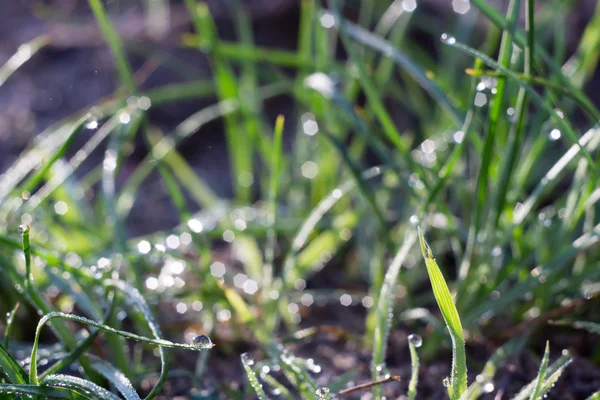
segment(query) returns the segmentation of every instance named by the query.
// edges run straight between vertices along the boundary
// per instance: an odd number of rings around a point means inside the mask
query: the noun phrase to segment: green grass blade
[[[92,368],[106,378],[123,396],[127,400],[141,400],[128,378],[120,371],[114,367],[110,363],[103,360],[98,359],[92,361]]]
[[[90,381],[81,378],[68,375],[57,374],[47,376],[41,384],[43,386],[58,386],[71,388],[86,396],[92,396],[93,398],[113,400],[118,400],[121,398],[113,393],[97,385]]]
[[[39,348],[39,340],[43,326],[54,319],[68,320],[80,323],[100,329],[103,331],[114,334],[139,342],[167,348],[177,348],[191,350],[207,350],[190,344],[181,344],[162,339],[153,339],[128,332],[115,329],[111,327],[86,318],[71,314],[67,314],[60,312],[52,312],[43,316],[40,320],[37,327],[31,354],[31,361],[30,382],[34,383],[38,383],[37,368],[36,369],[38,346]]]
[[[509,69],[502,66],[483,53],[464,44],[457,42],[454,38],[444,34],[442,38],[443,42],[465,53],[480,59],[490,67],[495,69],[501,72],[513,80],[528,93],[531,98],[543,109],[550,115],[552,119],[561,129],[572,143],[580,147],[581,151],[591,165],[598,166],[586,149],[580,146],[576,133],[569,123],[559,114],[549,102],[539,95],[535,89],[523,80],[519,78],[519,76]]]
[[[123,44],[120,39],[117,32],[110,22],[105,12],[103,4],[100,0],[87,0],[96,19],[104,37],[111,51],[117,62],[117,68],[122,85],[123,83],[130,93],[135,92],[137,88],[132,71],[126,56]]]
[[[48,37],[45,35],[37,37],[30,41],[20,46],[15,54],[11,57],[8,60],[0,69],[0,87],[4,84],[9,77],[25,63],[35,54],[49,43]]]
[[[419,229],[419,239],[423,256],[426,264],[427,270],[433,290],[434,296],[442,314],[451,337],[452,343],[453,356],[449,392],[451,399],[455,400],[460,398],[467,388],[467,374],[465,346],[462,327],[459,315],[445,280],[437,264],[430,248],[426,242],[420,228]]]
[[[417,388],[419,375],[419,370],[420,366],[418,353],[417,351],[417,347],[420,347],[422,343],[422,339],[420,336],[412,334],[408,338],[409,347],[411,359],[411,378],[409,382],[407,396],[408,400],[415,400],[417,392]]]
[[[555,362],[548,366],[546,370],[546,375],[550,377],[542,384],[542,389],[550,389],[550,385],[549,383],[551,380],[556,381],[560,375],[560,374],[572,361],[569,352],[563,349],[562,355]],[[532,392],[535,388],[538,380],[537,381],[537,376],[534,380],[521,389],[522,390],[518,393],[511,400],[525,400],[529,399]],[[558,372],[558,376],[556,375]]]
[[[11,311],[7,316],[5,331],[4,346],[7,351],[9,347],[9,340],[11,331],[14,324],[16,313],[17,312],[20,305],[20,304],[21,303],[17,302]]]
[[[242,364],[246,373],[247,377],[259,400],[269,400],[263,389],[252,367],[254,360],[246,353],[242,353],[241,358]]]
[[[428,78],[425,71],[405,54],[380,37],[348,21],[344,21],[340,28],[350,37],[360,43],[377,51],[390,58],[408,72],[413,78],[418,83],[432,96],[449,115],[456,124],[461,124],[464,119],[464,115],[452,102],[447,94],[432,80]]]
[[[392,298],[397,279],[403,262],[416,241],[417,237],[415,234],[408,231],[402,246],[392,261],[386,273],[379,295],[377,307],[377,322],[374,330],[373,347],[371,366],[372,379],[377,380],[381,378],[381,369],[384,364],[387,350],[387,343],[391,325],[392,312],[393,308],[392,302]],[[375,399],[381,399],[381,386],[374,386],[373,391]]]
[[[284,123],[284,118],[282,114],[276,119],[274,134],[275,132],[273,151],[270,169],[269,197],[269,207],[268,222],[269,228],[267,234],[267,240],[265,248],[265,258],[263,286],[264,290],[268,291],[271,286],[273,277],[273,264],[277,239],[274,227],[277,223],[278,211],[278,199],[281,171],[282,142]]]
[[[56,398],[73,399],[72,395],[73,389],[60,388],[42,387],[34,385],[22,384],[0,384],[0,394],[14,395],[19,394],[27,396],[43,396],[42,398]]]
[[[24,384],[28,382],[28,378],[26,373],[16,360],[10,355],[5,347],[0,344],[0,369],[8,378],[10,383],[20,384]]]
[[[545,378],[549,360],[549,341],[547,341],[543,358],[540,365],[534,389],[531,394],[529,400],[537,400],[540,396],[540,392]]]
[[[587,398],[587,400],[600,400],[600,391],[596,392]]]

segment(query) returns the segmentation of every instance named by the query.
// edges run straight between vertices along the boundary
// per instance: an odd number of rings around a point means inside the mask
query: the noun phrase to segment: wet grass
[[[574,54],[568,58],[564,30],[554,28],[558,2],[510,1],[505,16],[482,0],[452,2],[459,11],[470,4],[467,14],[453,14],[441,24],[431,24],[418,2],[404,0],[387,7],[375,2],[354,3],[301,1],[297,50],[278,50],[254,45],[250,16],[240,7],[231,15],[239,40],[222,41],[206,4],[184,1],[194,30],[179,43],[203,53],[210,61],[213,79],[146,89],[131,67],[124,43],[102,1],[89,0],[90,9],[114,58],[119,80],[115,94],[42,131],[0,179],[0,309],[6,312],[0,354],[0,398],[44,398],[156,398],[174,375],[190,381],[190,398],[278,398],[329,399],[368,391],[378,400],[395,377],[388,363],[390,333],[395,329],[408,329],[412,374],[406,397],[419,398],[419,369],[451,351],[452,357],[445,384],[450,399],[476,399],[484,394],[501,392],[499,371],[525,349],[539,351],[547,342],[536,378],[517,393],[515,399],[540,399],[552,388],[578,349],[565,350],[553,361],[549,349],[556,329],[582,329],[598,334],[596,300],[600,291],[599,152],[599,111],[583,90],[596,71],[600,14],[592,15]],[[316,304],[364,308],[364,334],[358,338],[361,350],[371,352],[370,376],[342,376],[325,383],[315,362],[292,353],[286,338],[314,339],[304,321]],[[180,152],[187,140],[215,120],[223,120],[233,198],[221,198]],[[147,195],[140,185],[150,178],[167,191],[171,209],[181,222],[171,230],[134,238],[127,232],[131,212]],[[215,101],[165,132],[148,116],[150,110],[191,98]],[[479,371],[469,376],[469,344],[493,339],[486,336],[500,320],[508,334]],[[219,357],[236,357],[248,380],[244,394],[236,389],[231,376],[217,376],[208,363],[215,351]],[[49,43],[45,35],[23,45],[0,71],[0,85]],[[264,102],[285,97],[294,101],[290,114],[270,121]],[[141,140],[151,151],[127,176],[122,172],[126,158]],[[149,28],[159,30],[166,1],[140,2],[147,10]],[[172,347],[199,353],[195,369],[184,369],[170,354]],[[342,287],[314,287],[312,281],[317,276],[341,276]],[[419,29],[441,40],[425,50],[410,32]],[[160,323],[175,314],[186,323],[177,329]],[[250,344],[256,351],[238,354],[230,342]],[[103,161],[81,173],[82,165],[100,153]],[[83,133],[91,138],[78,150],[74,138]],[[575,354],[598,364],[598,347],[593,354]],[[221,338],[222,327],[231,327],[234,339]],[[350,8],[356,11],[356,21],[347,20]],[[476,25],[476,15],[489,23]]]

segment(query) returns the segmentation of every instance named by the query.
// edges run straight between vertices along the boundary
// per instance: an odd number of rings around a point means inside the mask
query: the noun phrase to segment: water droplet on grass
[[[423,342],[422,338],[420,335],[416,334],[411,334],[408,336],[408,340],[415,348],[419,348],[422,346]]]
[[[192,340],[190,344],[192,346],[197,349],[209,349],[213,347],[214,346],[211,340],[208,336],[204,335],[196,335]]]
[[[447,377],[443,379],[442,383],[444,387],[450,387],[450,379]]]
[[[30,229],[29,225],[25,224],[21,224],[19,227],[19,231],[21,234],[26,233],[30,231]]]
[[[449,34],[443,33],[441,36],[441,41],[446,44],[451,45],[452,45],[456,43],[456,39],[452,36],[447,35]]]
[[[476,381],[480,384],[482,392],[485,393],[490,393],[494,391],[495,387],[491,379],[483,375],[479,375],[476,377]]]
[[[327,399],[329,398],[330,390],[329,388],[323,387],[324,388],[319,388],[316,392],[317,397],[320,399]]]

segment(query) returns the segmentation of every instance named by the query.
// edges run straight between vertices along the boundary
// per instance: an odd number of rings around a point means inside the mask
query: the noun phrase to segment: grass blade
[[[418,231],[421,248],[436,301],[444,318],[447,327],[451,337],[453,354],[449,391],[450,399],[455,400],[460,398],[467,388],[467,374],[465,346],[461,322],[455,305],[445,280],[437,264],[430,248],[426,242],[420,227]]]
[[[417,388],[419,375],[419,370],[420,366],[418,354],[416,349],[421,346],[422,342],[422,338],[417,335],[413,334],[408,337],[409,348],[411,359],[411,367],[412,371],[411,376],[408,387],[408,392],[407,394],[408,400],[415,400],[417,392]]]
[[[15,359],[10,355],[5,347],[0,344],[0,368],[8,378],[11,383],[20,384],[24,384],[28,382],[27,374]]]
[[[103,331],[121,336],[128,339],[157,346],[161,348],[165,347],[172,348],[177,348],[191,350],[204,350],[206,349],[189,344],[182,344],[176,343],[162,339],[153,339],[124,331],[117,330],[111,327],[86,318],[71,314],[67,314],[60,312],[52,312],[43,316],[40,320],[37,327],[31,354],[31,359],[30,382],[35,384],[38,383],[37,368],[37,354],[41,332],[44,325],[54,319],[68,320],[88,325],[102,330]]]
[[[57,374],[47,376],[41,384],[44,386],[55,386],[68,387],[76,390],[77,392],[87,396],[92,396],[93,398],[113,400],[120,400],[120,397],[113,393],[97,385],[90,381],[81,378],[68,375]]]
[[[17,51],[0,69],[0,86],[2,86],[8,78],[37,52],[49,43],[48,37],[44,35],[37,37],[30,41],[20,46]]]
[[[43,398],[57,398],[72,399],[72,389],[60,388],[42,387],[34,385],[22,384],[17,384],[13,385],[9,384],[0,384],[0,394],[14,395],[19,394],[30,396],[43,396]]]
[[[120,371],[104,360],[97,359],[92,361],[92,368],[103,376],[112,384],[113,384],[126,400],[141,400],[128,378]]]
[[[117,62],[117,68],[122,85],[123,83],[129,92],[135,92],[137,89],[132,70],[126,57],[124,47],[119,37],[117,32],[111,24],[105,12],[103,4],[100,0],[87,0],[96,19],[104,37],[111,51]]]
[[[4,346],[7,351],[9,347],[9,339],[15,319],[16,313],[17,312],[20,305],[21,304],[17,302],[11,312],[8,314],[6,322]]]
[[[252,367],[254,362],[247,353],[242,353],[241,358],[242,364],[244,368],[249,381],[257,396],[258,400],[269,400],[265,393]]]
[[[371,368],[372,379],[377,380],[381,378],[382,367],[384,364],[387,347],[387,342],[391,325],[392,307],[392,297],[400,269],[406,257],[416,241],[417,236],[409,231],[402,246],[392,261],[385,276],[380,292],[377,307],[377,319],[376,326],[374,330],[373,349]],[[381,398],[381,388],[377,386],[373,388],[373,392],[375,399]]]
[[[549,341],[546,342],[545,352],[542,360],[540,365],[534,389],[532,392],[529,400],[534,400],[539,399],[542,386],[544,381],[549,360]]]

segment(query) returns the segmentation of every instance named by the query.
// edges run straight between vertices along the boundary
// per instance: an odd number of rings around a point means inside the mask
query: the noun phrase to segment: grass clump
[[[598,333],[598,312],[592,305],[600,292],[598,265],[600,238],[598,172],[600,111],[584,90],[598,66],[594,38],[600,26],[598,15],[591,17],[571,58],[562,18],[577,7],[573,4],[511,0],[504,15],[485,1],[471,0],[440,22],[418,2],[300,2],[296,48],[278,50],[260,43],[251,13],[233,0],[230,14],[235,38],[224,40],[220,20],[205,3],[188,0],[177,6],[166,1],[139,2],[148,32],[161,32],[168,10],[188,16],[190,29],[175,42],[209,64],[211,76],[152,42],[130,40],[117,22],[118,6],[96,0],[88,0],[89,12],[113,57],[118,78],[112,94],[55,123],[40,133],[0,177],[0,310],[9,313],[0,330],[0,398],[169,398],[174,378],[186,380],[187,394],[231,398],[333,399],[370,391],[375,400],[405,392],[408,400],[446,392],[451,400],[472,400],[489,393],[509,391],[504,376],[520,358],[534,358],[539,371],[527,371],[514,399],[537,399],[547,394],[573,359],[566,349],[554,362],[548,346],[558,328],[576,334]],[[0,70],[0,85],[19,76],[20,69],[56,43],[50,34],[24,44]],[[222,120],[224,140],[209,144],[224,151],[213,176],[205,171],[210,151],[193,143]],[[204,105],[175,124],[163,123],[153,111],[194,101]],[[184,75],[185,82],[151,86],[144,80],[153,65]],[[435,359],[449,363],[449,378],[433,382],[425,372]],[[350,347],[355,358],[347,370],[339,372],[337,354]],[[397,350],[395,333],[406,333],[408,349]],[[336,346],[322,343],[323,333],[342,338]],[[173,223],[159,229],[153,223],[167,215]],[[487,360],[469,356],[472,347],[490,356]],[[178,350],[197,351],[195,365]],[[322,307],[337,327],[317,318]],[[416,31],[436,40],[425,48]],[[362,329],[345,326],[355,319],[364,321]],[[141,160],[132,163],[132,151],[142,152]],[[396,372],[402,366],[411,374],[400,378]],[[238,385],[248,380],[247,391],[241,395]],[[139,57],[146,63],[138,70],[133,66]],[[586,361],[597,363],[596,348]],[[467,368],[481,373],[468,380]],[[570,352],[581,352],[574,338]],[[426,267],[420,269],[419,246]],[[156,191],[164,202],[152,201]],[[429,232],[426,241],[418,225]]]

